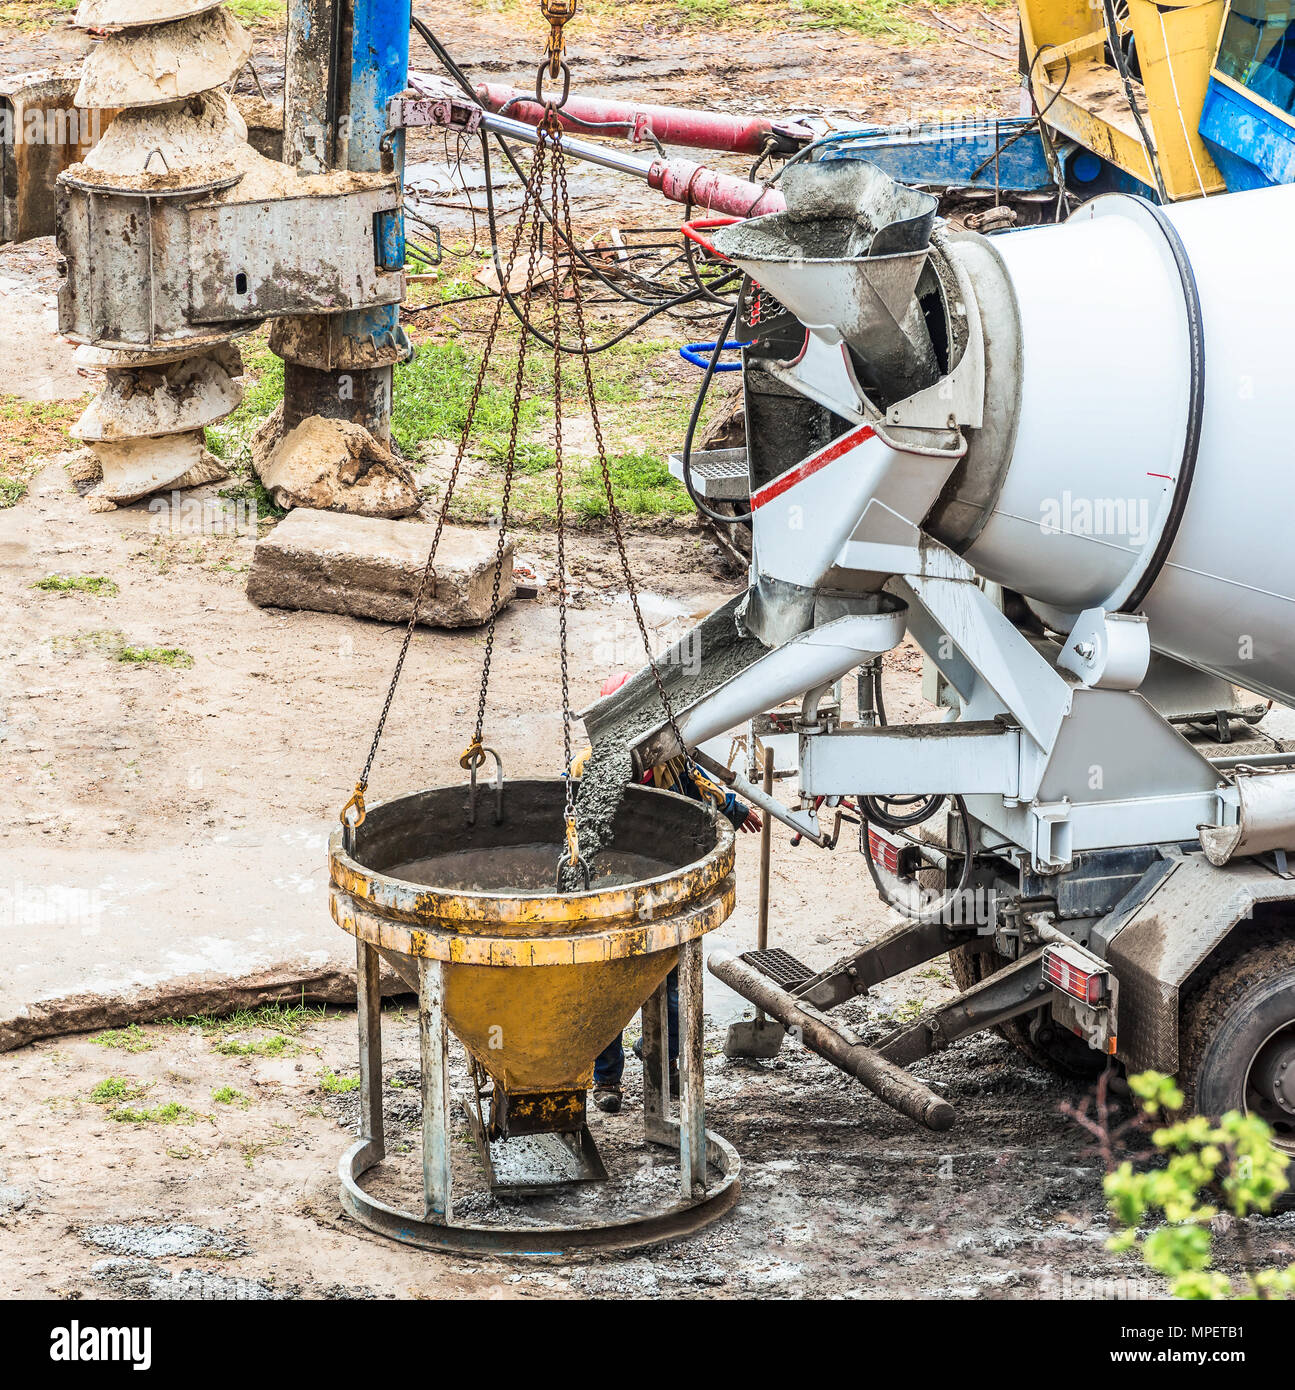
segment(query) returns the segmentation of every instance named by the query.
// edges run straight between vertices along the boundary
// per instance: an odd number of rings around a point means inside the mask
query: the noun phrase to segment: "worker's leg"
[[[679,977],[677,968],[670,972],[667,978],[667,1004],[669,1057],[672,1063],[676,1063],[679,1055]]]
[[[621,1081],[624,1069],[625,1059],[622,1037],[620,1033],[594,1061],[594,1100],[597,1107],[607,1113],[618,1113],[621,1103]]]
[[[594,1069],[595,1087],[619,1085],[623,1075],[625,1059],[622,1037],[619,1033],[614,1039],[595,1060]]]

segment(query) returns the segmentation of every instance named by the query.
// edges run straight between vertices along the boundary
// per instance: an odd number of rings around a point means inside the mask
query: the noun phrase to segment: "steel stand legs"
[[[679,960],[682,1094],[679,1123],[670,1119],[667,990],[664,981],[643,1009],[644,1114],[646,1140],[679,1149],[682,1197],[675,1205],[649,1215],[591,1225],[514,1228],[454,1223],[451,1202],[452,1103],[447,1076],[447,1031],[444,1010],[444,969],[441,962],[417,958],[423,1123],[423,1210],[420,1216],[399,1210],[364,1191],[359,1180],[385,1157],[382,1097],[381,1002],[378,949],[357,938],[361,1137],[344,1153],[339,1166],[342,1208],[370,1231],[419,1248],[449,1252],[548,1257],[581,1250],[629,1250],[678,1239],[710,1225],[733,1207],[740,1193],[740,1158],[726,1139],[705,1129],[703,1087],[702,951],[699,939],[681,948]],[[708,1164],[719,1174],[708,1185]]]

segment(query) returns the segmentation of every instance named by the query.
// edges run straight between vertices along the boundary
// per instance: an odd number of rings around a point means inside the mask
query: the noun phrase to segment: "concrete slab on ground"
[[[428,524],[301,508],[293,511],[257,546],[248,584],[248,597],[259,606],[337,613],[390,621],[406,621],[425,569],[435,530]],[[421,622],[438,628],[480,625],[490,617],[497,538],[496,532],[446,526],[437,548],[435,584],[420,610]],[[500,603],[505,606],[514,596],[512,544],[506,545],[501,574]]]
[[[0,920],[6,943],[6,970],[0,978],[0,1050],[8,1050],[40,1037],[294,997],[343,1003],[354,998],[354,950],[350,939],[332,923],[327,906],[327,824],[284,826],[267,836],[248,830],[216,836],[204,843],[169,851],[100,850],[90,856],[73,846],[28,844],[18,873],[0,885]]]
[[[284,827],[266,837],[249,830],[217,836],[207,843],[173,851],[102,850],[90,857],[72,847],[31,845],[19,875],[0,884],[0,923],[8,946],[6,970],[0,980],[0,1052],[40,1038],[289,999],[347,1004],[355,998],[353,941],[333,924],[328,909],[327,841],[333,825],[322,823]],[[715,979],[707,977],[707,1013],[722,1025],[743,1016],[745,1002]],[[407,993],[402,981],[384,971],[384,994]]]

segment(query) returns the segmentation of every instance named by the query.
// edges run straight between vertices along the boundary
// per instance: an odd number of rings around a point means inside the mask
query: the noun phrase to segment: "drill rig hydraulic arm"
[[[772,122],[766,118],[731,115],[688,108],[623,102],[571,96],[557,113],[563,130],[572,134],[628,138],[638,145],[644,142],[754,156],[769,155],[784,157],[794,154],[814,141],[814,133],[806,126],[792,122]],[[546,109],[529,94],[510,86],[482,83],[475,89],[483,110],[539,127]]]
[[[578,138],[567,138],[563,146],[566,156],[640,179],[672,201],[731,216],[746,218],[781,211],[786,203],[777,190],[685,159],[650,158]],[[449,126],[472,132],[483,130],[502,138],[533,146],[540,141],[535,123],[481,109],[449,82],[424,74],[411,74],[410,83],[415,96],[397,98],[392,104],[392,127]],[[621,122],[606,133],[633,134],[633,127]],[[569,129],[581,128],[581,121],[565,112]],[[527,115],[543,112],[531,101],[522,108]],[[586,124],[593,119],[588,108],[594,103],[584,103]],[[742,143],[735,134],[733,148],[741,150]],[[672,130],[669,139],[678,140],[681,132]],[[719,139],[719,132],[708,138]]]

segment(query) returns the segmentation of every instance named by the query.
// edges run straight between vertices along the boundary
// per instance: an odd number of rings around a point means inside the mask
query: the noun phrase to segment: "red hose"
[[[684,222],[680,229],[682,234],[711,254],[721,259],[728,259],[715,249],[713,245],[698,233],[702,230],[707,230],[732,225],[746,219],[734,216],[720,216],[722,217],[699,218]]]

